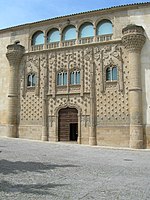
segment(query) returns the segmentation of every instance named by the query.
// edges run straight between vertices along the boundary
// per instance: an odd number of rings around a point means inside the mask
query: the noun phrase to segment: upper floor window
[[[63,34],[63,39],[64,41],[68,40],[72,40],[76,39],[76,29],[73,25],[69,25],[71,26],[68,26],[64,29]]]
[[[79,84],[80,84],[80,71],[74,70],[74,71],[70,73],[70,84],[74,85]]]
[[[59,72],[57,75],[57,85],[61,85],[59,86],[63,85],[67,85],[67,72],[61,71],[63,72]]]
[[[48,32],[47,37],[47,41],[48,43],[59,42],[60,40],[60,34],[58,29],[54,28],[55,29],[52,29]]]
[[[37,31],[32,37],[32,45],[39,45],[44,44],[44,33],[41,31]]]
[[[102,21],[98,23],[97,28],[97,35],[101,35],[112,34],[113,32],[112,27],[112,23],[108,20],[102,20]]]
[[[115,66],[111,67],[108,67],[106,70],[106,81],[112,81],[117,80],[117,67]]]
[[[90,37],[94,37],[94,31],[93,24],[88,22],[87,22],[83,24],[82,24],[79,30],[79,37],[81,38]]]
[[[30,87],[34,87],[36,84],[36,77],[34,73],[30,73],[27,78],[27,86]]]

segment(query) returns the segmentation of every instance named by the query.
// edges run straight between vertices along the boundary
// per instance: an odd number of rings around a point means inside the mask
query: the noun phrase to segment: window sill
[[[57,85],[58,88],[63,88],[67,87],[67,85]]]
[[[75,86],[79,87],[81,85],[79,84],[71,84],[68,86],[73,87],[77,87]]]
[[[35,90],[35,86],[27,86],[27,90]]]
[[[117,80],[107,80],[106,83],[111,84],[113,84],[114,82],[114,84],[118,82]]]

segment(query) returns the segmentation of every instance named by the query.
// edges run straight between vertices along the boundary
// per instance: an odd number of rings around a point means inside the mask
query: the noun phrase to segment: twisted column
[[[136,148],[138,149],[143,148],[143,129],[142,108],[142,94],[141,75],[140,58],[141,50],[145,42],[144,30],[143,27],[135,25],[130,25],[126,27],[122,30],[123,35],[122,40],[122,41],[129,54],[129,76],[130,80],[129,91],[129,102],[130,122],[130,147],[132,148]]]
[[[19,65],[24,52],[24,47],[16,43],[15,44],[9,45],[7,47],[7,51],[6,56],[9,62],[10,66],[9,83],[8,106],[8,114],[7,118],[8,130],[8,136],[11,137],[17,137],[17,115],[18,97],[18,85],[19,69]]]

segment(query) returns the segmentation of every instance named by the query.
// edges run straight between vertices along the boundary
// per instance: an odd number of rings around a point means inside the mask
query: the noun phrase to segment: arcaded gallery
[[[40,140],[52,142],[72,142],[80,144],[84,144],[104,146],[134,148],[150,148],[150,19],[150,3],[141,3],[137,4],[125,5],[98,10],[74,14],[21,25],[0,30],[0,84],[1,88],[0,93],[0,136]]]

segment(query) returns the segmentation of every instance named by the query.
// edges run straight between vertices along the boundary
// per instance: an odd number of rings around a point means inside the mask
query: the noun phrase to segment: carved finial
[[[6,56],[10,64],[10,66],[15,67],[17,67],[19,65],[24,52],[24,47],[18,43],[20,42],[18,41],[14,42],[16,43],[7,46],[7,51]]]
[[[142,26],[138,26],[134,24],[131,24],[127,26],[128,27],[123,28],[122,32],[123,34],[122,41],[126,49],[128,49],[130,51],[141,51],[142,48],[144,44],[146,39],[144,35],[144,30]]]

